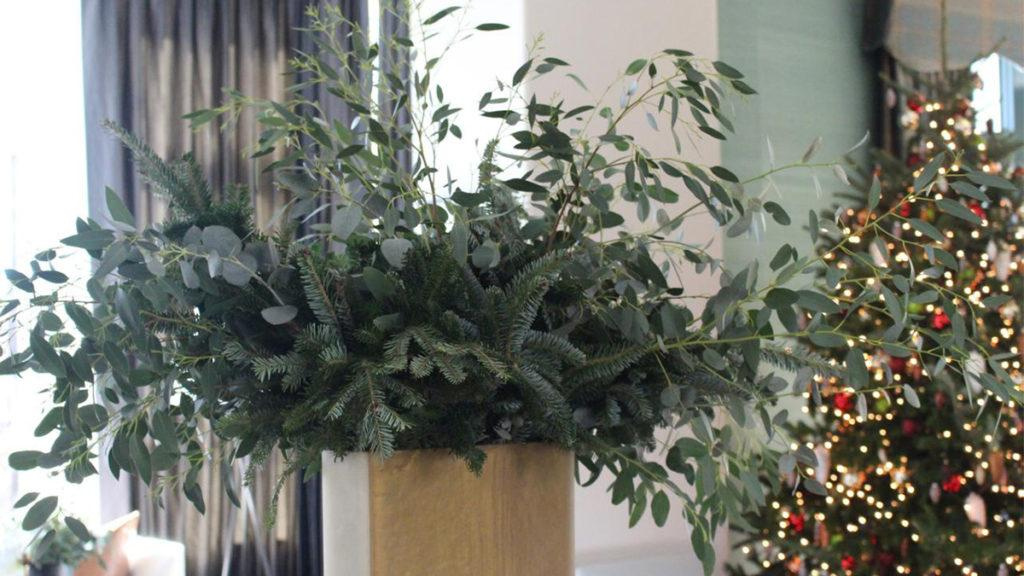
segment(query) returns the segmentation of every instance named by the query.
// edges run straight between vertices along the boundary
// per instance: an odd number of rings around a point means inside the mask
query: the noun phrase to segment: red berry
[[[835,408],[844,413],[850,411],[854,406],[853,394],[842,392],[838,392],[833,397],[833,404]]]
[[[942,484],[942,489],[948,493],[958,493],[966,482],[963,476],[956,474],[952,474],[945,479]]]
[[[947,314],[942,310],[938,310],[933,316],[931,320],[931,325],[933,329],[938,330],[942,330],[948,327],[951,323],[951,321]]]
[[[794,532],[798,533],[802,533],[805,529],[806,519],[803,513],[791,513],[788,518],[789,525]]]
[[[921,424],[916,420],[907,418],[909,419],[903,419],[901,428],[904,435],[910,437],[914,436],[920,432],[921,428]]]

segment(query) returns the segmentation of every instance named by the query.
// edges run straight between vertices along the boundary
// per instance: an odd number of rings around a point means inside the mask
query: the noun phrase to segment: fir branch
[[[623,346],[615,348],[601,348],[597,352],[589,354],[587,360],[583,364],[568,371],[565,377],[566,381],[574,389],[585,384],[601,380],[610,380],[618,376],[624,371],[635,363],[647,353],[647,349],[642,346]]]
[[[568,339],[550,332],[542,332],[534,330],[528,330],[525,336],[523,344],[528,347],[535,347],[550,353],[554,354],[571,365],[580,366],[587,360],[586,354],[573,345]]]
[[[840,376],[840,371],[832,362],[804,345],[798,344],[781,345],[767,342],[761,344],[761,360],[771,365],[784,370],[795,372],[808,367],[816,374],[824,376]]]
[[[115,135],[132,153],[137,173],[146,181],[153,186],[156,192],[169,198],[173,207],[185,214],[194,217],[210,207],[209,190],[207,186],[195,187],[191,178],[184,175],[157,155],[147,144],[115,122],[109,120],[103,123],[104,127]]]
[[[312,255],[307,252],[304,257],[299,259],[299,269],[307,304],[313,312],[319,322],[340,329],[338,322],[338,316],[332,301],[334,297],[329,290],[320,269],[323,263],[314,262]]]

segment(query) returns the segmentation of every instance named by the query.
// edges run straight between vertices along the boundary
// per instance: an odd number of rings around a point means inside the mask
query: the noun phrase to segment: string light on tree
[[[914,85],[893,87],[903,95],[903,154],[898,157],[877,151],[870,169],[854,176],[864,190],[864,206],[838,213],[838,233],[858,241],[825,257],[836,272],[836,303],[870,301],[876,308],[862,306],[845,320],[863,342],[879,342],[877,349],[863,359],[872,391],[858,391],[834,376],[809,379],[805,422],[791,427],[796,444],[818,447],[828,464],[820,496],[797,484],[756,519],[743,550],[755,569],[733,566],[733,574],[794,575],[1024,575],[1024,453],[1024,413],[1019,402],[991,384],[991,374],[1002,370],[1014,381],[1017,395],[1024,391],[1024,337],[1021,304],[1024,300],[1024,172],[1001,161],[1015,148],[1005,139],[975,127],[971,95],[978,80],[965,71],[926,81],[913,75]],[[939,305],[938,299],[908,298],[871,280],[860,281],[865,262],[887,265],[907,282],[924,283],[951,297],[952,305]],[[949,358],[930,352],[938,342],[964,332],[969,324],[977,328],[979,346],[987,346],[993,357],[973,356],[962,374],[948,367]],[[905,350],[885,345],[887,330],[911,329],[917,349]],[[919,190],[914,184],[941,153],[940,180],[931,190]],[[864,225],[890,209],[901,217],[892,228],[876,233]],[[849,362],[845,349],[816,348],[838,363]],[[905,316],[905,326],[896,327],[878,310],[894,310]],[[968,301],[980,312],[974,317],[964,317]],[[996,174],[1010,178],[1010,183],[992,178]]]

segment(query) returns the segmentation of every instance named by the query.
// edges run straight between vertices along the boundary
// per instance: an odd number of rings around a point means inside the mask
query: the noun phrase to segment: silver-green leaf
[[[289,305],[281,305],[265,308],[261,312],[261,316],[269,323],[275,325],[285,324],[294,319],[297,314],[298,310],[295,306]]]

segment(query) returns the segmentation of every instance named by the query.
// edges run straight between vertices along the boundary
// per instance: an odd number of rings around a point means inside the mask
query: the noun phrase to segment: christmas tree
[[[994,575],[1024,574],[1024,426],[1019,395],[1023,388],[1024,336],[1021,331],[1024,296],[1024,210],[1021,203],[1024,171],[1001,163],[1015,148],[1013,143],[976,126],[971,96],[979,80],[967,70],[927,76],[908,73],[909,81],[892,88],[892,106],[903,106],[900,152],[873,151],[869,168],[858,173],[859,207],[827,215],[851,241],[849,250],[826,255],[834,265],[825,278],[836,302],[849,309],[846,328],[885,343],[887,331],[916,330],[918,349],[883,346],[863,358],[865,386],[825,375],[809,378],[805,422],[790,426],[792,449],[807,457],[779,461],[790,487],[746,526],[738,544],[747,557],[733,574]],[[936,292],[950,291],[978,306],[980,315],[969,317],[966,308],[934,305],[927,292],[917,299],[861,279],[868,262],[890,266],[894,282],[932,282]],[[976,323],[981,337],[974,342],[994,355],[987,363],[978,353],[962,373],[952,369],[929,351],[934,343],[964,330],[967,323]],[[900,216],[892,228],[873,234],[864,224],[890,211]],[[807,341],[810,351],[849,365],[861,361]],[[924,193],[917,184],[933,170],[941,175],[935,188]],[[1008,373],[1017,390],[998,389],[991,375]],[[882,309],[906,319],[904,327],[883,321]],[[873,306],[860,305],[874,294]]]

